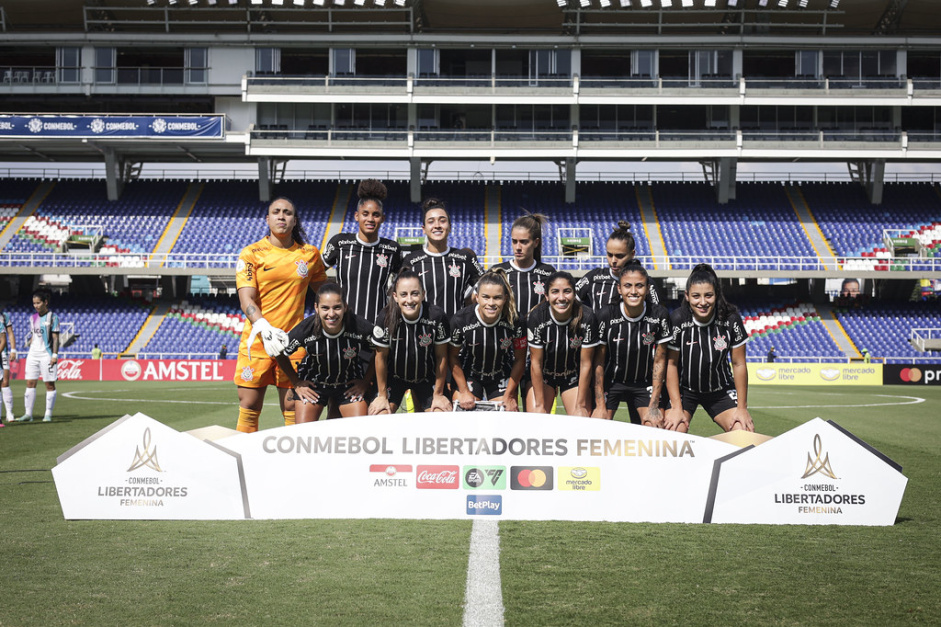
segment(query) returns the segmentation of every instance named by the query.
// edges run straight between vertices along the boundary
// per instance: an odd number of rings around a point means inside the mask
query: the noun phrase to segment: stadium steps
[[[170,253],[183,230],[204,188],[204,183],[192,183],[187,187],[186,191],[177,208],[160,237],[152,252],[156,254],[166,254]]]
[[[637,199],[644,230],[644,234],[649,246],[653,262],[652,269],[669,269],[669,262],[653,199],[651,188],[649,184],[637,184],[636,189]]]
[[[486,231],[486,249],[483,253],[483,256],[501,256],[502,224],[502,199],[501,186],[497,184],[486,186],[485,199],[485,218],[484,222]],[[482,251],[475,251],[480,255]]]
[[[318,248],[322,251],[333,236],[343,232],[346,216],[346,208],[348,207],[355,192],[354,186],[350,184],[338,184],[337,190],[333,205],[323,239]]]
[[[832,258],[836,256],[822,232],[798,186],[794,185],[785,185],[785,192],[800,221],[808,239],[816,252],[818,258],[825,257]],[[826,269],[832,271],[839,270],[834,260],[823,264]]]
[[[819,304],[816,308],[822,322],[830,335],[847,358],[861,358],[862,356],[858,349],[850,338],[844,327],[834,315],[832,307],[827,305]]]
[[[171,307],[171,303],[165,302],[158,302],[138,333],[132,341],[125,353],[135,355],[143,350],[159,328]]]
[[[42,181],[27,201],[23,204],[18,213],[6,226],[2,233],[0,233],[0,249],[5,248],[10,242],[16,233],[21,229],[28,218],[32,216],[48,195],[52,190],[56,183],[53,181]]]

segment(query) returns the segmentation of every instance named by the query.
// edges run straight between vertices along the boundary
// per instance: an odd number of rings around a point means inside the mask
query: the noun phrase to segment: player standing
[[[314,314],[305,319],[288,333],[289,342],[284,352],[276,358],[279,365],[291,382],[294,391],[290,396],[295,402],[297,423],[317,421],[328,402],[334,400],[342,417],[367,415],[367,407],[364,396],[373,378],[374,368],[371,361],[368,371],[364,374],[363,363],[359,358],[360,352],[371,348],[370,339],[373,333],[373,325],[350,310],[343,298],[341,287],[335,283],[324,283],[317,291]],[[303,347],[307,352],[296,372],[288,355]]]
[[[491,270],[483,275],[477,285],[477,303],[467,306],[451,319],[451,338],[449,352],[449,363],[456,390],[454,396],[464,410],[473,409],[477,400],[502,401],[508,411],[518,410],[517,393],[524,370],[527,347],[525,328],[516,311],[513,294],[503,272]]]
[[[747,407],[748,376],[746,362],[746,346],[748,335],[737,309],[726,301],[718,277],[709,264],[698,264],[692,271],[687,281],[685,298],[682,304],[672,315],[674,335],[669,345],[667,382],[670,393],[671,405],[665,420],[666,428],[687,433],[693,412],[701,404],[717,424],[726,431],[741,429],[754,432],[754,424]]]
[[[46,388],[45,411],[43,422],[51,422],[57,394],[56,387],[59,340],[60,329],[58,316],[49,309],[51,293],[43,288],[33,292],[32,301],[35,312],[29,318],[29,328],[30,338],[25,370],[26,388],[24,395],[25,413],[17,422],[32,422],[38,378],[42,377]]]
[[[451,220],[443,201],[436,198],[428,198],[423,205],[422,228],[426,237],[426,243],[422,248],[408,253],[403,260],[402,267],[413,269],[418,275],[429,303],[439,307],[450,317],[462,309],[473,290],[474,285],[483,273],[476,255],[472,251],[465,249],[458,250],[450,247],[449,240],[451,229]]]
[[[609,267],[592,269],[578,281],[576,287],[579,300],[597,312],[606,305],[617,304],[622,301],[618,290],[618,278],[621,268],[635,257],[635,240],[631,231],[631,224],[626,221],[618,221],[618,227],[611,234],[606,243],[606,255]],[[660,303],[656,287],[650,284],[650,299],[655,304]]]
[[[384,220],[384,209],[383,202],[387,196],[387,188],[381,181],[367,178],[358,185],[357,194],[359,199],[354,217],[359,227],[357,233],[341,233],[332,237],[324,249],[323,256],[326,265],[336,267],[337,281],[343,289],[344,298],[353,312],[371,322],[375,321],[379,313],[388,302],[389,279],[398,272],[401,260],[399,245],[392,240],[379,237],[379,230]]]
[[[369,408],[369,414],[396,413],[406,391],[411,390],[417,411],[450,411],[451,405],[445,393],[450,325],[442,309],[427,303],[418,275],[413,270],[403,270],[397,276],[389,303],[376,320],[373,339],[376,350],[375,368],[378,395]]]
[[[543,229],[548,219],[542,214],[528,214],[515,219],[511,229],[511,242],[514,259],[495,265],[490,269],[501,269],[506,272],[508,281],[513,291],[520,316],[525,320],[534,307],[545,300],[547,278],[556,271],[552,265],[542,263],[542,237]]]
[[[595,408],[594,416],[612,419],[622,401],[636,411],[637,419],[632,412],[631,420],[644,425],[658,427],[664,426],[660,403],[666,375],[667,343],[673,338],[673,329],[668,311],[662,306],[649,300],[649,278],[646,271],[639,262],[632,260],[621,268],[617,288],[621,300],[618,304],[606,306],[597,312],[599,333],[601,345],[596,355],[595,387],[599,388],[604,381],[604,405]]]
[[[325,269],[318,248],[304,243],[305,236],[296,207],[289,199],[280,196],[270,203],[266,215],[269,234],[241,251],[236,269],[236,281],[241,308],[248,321],[243,330],[234,380],[238,388],[239,407],[238,430],[244,432],[256,432],[267,386],[277,386],[281,409],[286,425],[296,421],[293,400],[287,398],[292,383],[278,367],[274,357],[281,354],[289,341],[283,329],[292,329],[303,319],[305,295],[308,289],[317,289],[326,279]]]
[[[538,304],[531,312],[528,321],[528,342],[531,360],[530,364],[532,387],[527,399],[527,407],[536,412],[549,413],[557,392],[561,391],[562,401],[567,414],[588,417],[591,413],[592,372],[595,348],[598,344],[596,323],[594,313],[575,298],[575,279],[567,272],[555,272],[546,279],[547,300]]]
[[[13,422],[15,418],[13,406],[13,394],[10,385],[12,363],[17,359],[15,338],[12,320],[8,310],[3,310],[0,314],[0,318],[3,328],[0,332],[0,338],[4,343],[3,349],[0,353],[0,360],[3,372],[0,384],[0,393],[5,410],[6,422]]]

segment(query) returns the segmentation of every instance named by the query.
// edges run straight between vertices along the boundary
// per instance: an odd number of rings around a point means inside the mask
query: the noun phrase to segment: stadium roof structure
[[[734,195],[736,164],[741,161],[851,162],[877,203],[885,162],[932,163],[941,161],[941,17],[935,0],[42,0],[0,0],[0,114],[19,115],[24,126],[34,117],[74,115],[104,129],[115,114],[160,117],[171,115],[224,116],[224,133],[210,137],[63,136],[13,130],[0,116],[0,149],[8,162],[104,162],[114,195],[134,163],[258,163],[262,178],[272,161],[329,159],[408,160],[415,180],[424,164],[438,160],[555,161],[571,185],[579,161],[703,161],[723,202]]]

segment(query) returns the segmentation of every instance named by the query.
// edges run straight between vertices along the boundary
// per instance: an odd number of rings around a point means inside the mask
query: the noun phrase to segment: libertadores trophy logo
[[[143,443],[143,453],[139,447],[136,447],[134,458],[127,472],[130,472],[145,466],[159,472],[164,472],[160,467],[157,457],[157,449],[155,444],[151,449],[151,434],[149,427],[144,430],[142,445]]]
[[[801,478],[805,479],[818,473],[822,474],[833,479],[839,479],[834,473],[831,466],[828,453],[822,459],[823,451],[821,436],[817,433],[814,438],[814,450],[815,458],[812,458],[810,453],[807,454],[807,463],[805,471]]]

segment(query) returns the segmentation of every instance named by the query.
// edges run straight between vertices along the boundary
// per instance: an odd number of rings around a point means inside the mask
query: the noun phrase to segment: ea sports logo
[[[899,374],[900,378],[903,382],[907,382],[916,383],[922,380],[923,374],[921,370],[917,368],[903,368]]]
[[[135,360],[129,360],[122,364],[121,369],[121,374],[124,379],[128,381],[134,381],[140,378],[142,371],[140,364]]]

